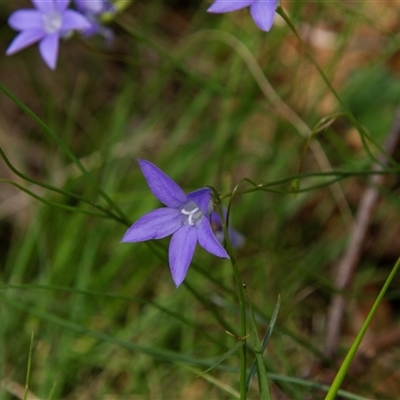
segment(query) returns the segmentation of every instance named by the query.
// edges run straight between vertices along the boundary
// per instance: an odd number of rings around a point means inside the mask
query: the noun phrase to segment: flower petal
[[[11,55],[35,43],[40,40],[45,36],[45,32],[42,30],[27,30],[23,31],[16,36],[6,51],[6,55]]]
[[[138,160],[139,164],[146,179],[149,187],[155,197],[168,207],[177,208],[187,202],[187,197],[180,187],[169,177],[153,164],[145,160]]]
[[[39,43],[39,51],[44,61],[50,69],[54,70],[56,66],[58,54],[59,44],[59,32],[54,32],[56,33],[46,35]]]
[[[102,36],[105,40],[106,44],[106,46],[110,46],[114,39],[114,33],[112,29],[105,27],[102,26],[96,23],[92,23],[91,27],[82,31],[82,35],[85,37],[89,37],[93,35],[98,35]]]
[[[201,246],[207,251],[212,254],[222,258],[229,258],[229,255],[216,238],[213,233],[211,227],[209,220],[207,218],[203,218],[199,227],[196,229],[197,233],[197,238]]]
[[[78,12],[73,10],[66,10],[63,14],[61,30],[64,31],[89,29],[92,25],[90,21],[84,16]]]
[[[95,15],[101,13],[105,10],[108,5],[104,0],[75,0],[75,4],[76,6],[81,12],[88,13]]]
[[[54,11],[55,7],[54,1],[52,0],[45,1],[41,0],[31,0],[35,7],[43,13],[48,13],[52,11]]]
[[[193,256],[197,241],[196,229],[190,226],[186,225],[174,233],[171,240],[169,250],[169,261],[172,277],[177,288],[184,280],[189,266]]]
[[[210,217],[210,221],[212,225],[212,229],[215,236],[219,243],[223,244],[224,240],[224,233],[221,219],[217,211],[213,211]],[[237,248],[242,247],[245,241],[245,237],[239,232],[232,228],[232,224],[229,224],[228,229],[228,233],[230,241],[233,248]],[[227,209],[223,206],[223,213],[226,220]]]
[[[204,215],[210,214],[212,210],[212,204],[210,208],[211,194],[211,189],[207,188],[202,188],[195,191],[188,194],[187,193],[187,198],[192,201],[193,201],[199,206]]]
[[[34,30],[43,29],[43,20],[41,12],[33,9],[22,9],[16,11],[9,16],[8,22],[9,26],[15,30],[19,31],[31,29],[36,29]]]
[[[169,208],[159,208],[146,214],[136,221],[126,232],[121,241],[124,242],[139,242],[154,239],[160,239],[172,234],[178,230],[182,225],[182,215],[177,209]]]
[[[55,6],[55,7],[59,12],[63,13],[67,8],[69,6],[70,0],[54,0]]]
[[[256,0],[215,0],[213,4],[207,9],[207,12],[216,13],[222,13],[234,11],[249,6],[255,2],[253,1],[258,1]]]
[[[261,1],[257,1],[252,4],[250,8],[250,12],[254,21],[259,28],[264,31],[269,31],[273,24],[275,14],[275,10],[277,6],[277,0],[263,0]]]
[[[228,234],[233,248],[238,248],[242,247],[245,241],[245,237],[239,232],[230,227],[228,227]]]

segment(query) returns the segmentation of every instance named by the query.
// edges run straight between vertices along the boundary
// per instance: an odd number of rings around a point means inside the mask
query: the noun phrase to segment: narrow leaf
[[[242,340],[238,340],[236,344],[214,364],[206,370],[198,375],[200,377],[208,373],[209,372],[228,358],[244,345],[245,342]]]
[[[356,354],[358,348],[367,330],[372,318],[376,311],[383,298],[387,289],[400,266],[400,258],[399,258],[387,279],[379,294],[374,303],[361,328],[348,352],[324,400],[334,400],[345,377],[347,373],[352,361]]]
[[[279,295],[278,298],[272,317],[269,325],[265,335],[264,336],[261,343],[262,354],[263,354],[265,350],[273,331],[278,314],[281,302],[280,297]],[[255,360],[252,365],[247,379],[246,385],[247,391],[249,388],[252,380],[256,372],[257,368],[256,364],[256,360]]]
[[[253,339],[255,358],[257,373],[260,396],[260,400],[271,400],[271,398],[264,361],[263,356],[263,352],[261,343],[259,339],[257,329],[254,312],[250,299],[249,295],[245,286],[243,286],[247,296],[250,310],[250,322]],[[248,390],[248,386],[246,386],[246,390]]]

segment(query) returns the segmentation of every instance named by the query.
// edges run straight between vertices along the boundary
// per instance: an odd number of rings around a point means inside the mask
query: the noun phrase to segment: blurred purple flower
[[[215,0],[213,4],[207,9],[208,12],[215,13],[222,13],[234,11],[241,9],[245,7],[250,7],[250,12],[254,21],[259,28],[264,31],[269,31],[272,26],[276,9],[278,4],[278,0]]]
[[[217,211],[213,211],[210,218],[211,222],[211,226],[215,236],[222,245],[224,241],[224,233],[222,224],[221,219]],[[239,232],[234,229],[229,224],[228,229],[228,233],[231,244],[233,248],[238,248],[243,245],[245,240],[243,235]],[[226,208],[223,207],[224,218],[226,218],[227,212]]]
[[[139,164],[150,189],[157,199],[167,206],[151,211],[140,218],[130,227],[122,238],[122,242],[138,242],[163,238],[172,234],[169,250],[169,261],[172,277],[177,287],[183,282],[194,253],[197,242],[208,252],[222,258],[229,258],[228,254],[213,234],[208,216],[212,213],[211,190],[208,188],[202,188],[186,195],[174,181],[149,161],[139,160]]]
[[[83,15],[76,11],[67,9],[70,0],[48,0],[44,1],[38,0],[31,0],[36,9],[24,9],[18,10],[12,13],[8,20],[10,27],[20,32],[14,39],[6,51],[6,55],[11,55],[39,41],[39,51],[42,58],[49,68],[54,70],[56,66],[57,61],[60,37],[66,36],[73,30],[82,30],[90,27],[90,23]]]
[[[85,15],[90,22],[91,26],[82,32],[85,37],[89,37],[98,34],[102,35],[109,44],[113,38],[113,32],[112,30],[101,25],[99,21],[101,14],[108,12],[109,13],[115,13],[116,9],[110,0],[74,0],[77,9],[84,15]]]
[[[74,0],[76,6],[78,10],[84,14],[89,13],[87,14],[98,15],[105,12],[113,12],[115,11],[115,7],[111,2],[110,0]]]

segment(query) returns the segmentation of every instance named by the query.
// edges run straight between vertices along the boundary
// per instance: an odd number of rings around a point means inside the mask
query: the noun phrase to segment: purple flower
[[[113,33],[111,29],[104,27],[99,23],[99,19],[102,14],[107,12],[110,13],[115,13],[116,9],[114,5],[108,0],[75,0],[75,4],[77,9],[84,15],[85,15],[90,22],[91,26],[83,31],[83,35],[86,37],[89,37],[93,35],[98,34],[102,35],[107,41],[107,42],[111,42],[113,37]]]
[[[212,211],[211,192],[210,188],[202,188],[188,194],[184,193],[176,183],[153,164],[144,160],[139,160],[139,164],[146,179],[150,189],[157,199],[168,207],[159,208],[146,214],[137,220],[127,231],[122,239],[122,242],[139,242],[154,239],[160,239],[172,234],[169,250],[169,261],[172,277],[177,287],[181,284],[185,277],[194,253],[197,242],[207,251],[219,257],[229,258],[228,254],[218,241],[214,235],[208,218]]]
[[[76,6],[78,10],[84,14],[89,13],[87,14],[98,15],[105,12],[114,12],[115,10],[115,6],[108,0],[74,0]]]
[[[268,31],[271,29],[273,22],[276,8],[278,4],[278,0],[215,0],[213,4],[207,9],[208,12],[215,13],[222,13],[234,11],[241,9],[245,7],[250,6],[250,12],[254,21],[259,28],[264,31]]]
[[[24,9],[18,10],[11,14],[8,21],[11,28],[20,32],[14,39],[6,51],[6,55],[11,55],[39,41],[39,51],[43,60],[47,64],[50,69],[55,69],[57,61],[60,37],[65,36],[73,30],[87,29],[90,25],[88,20],[82,15],[76,11],[68,10],[69,0],[31,0],[36,9]]]
[[[220,216],[217,211],[213,211],[210,218],[211,222],[212,229],[218,241],[223,245],[224,239],[224,233],[222,224]],[[239,232],[234,229],[229,224],[228,229],[228,233],[231,244],[233,248],[238,248],[242,246],[245,240],[243,235]],[[223,207],[223,214],[226,219],[227,211],[225,207]]]

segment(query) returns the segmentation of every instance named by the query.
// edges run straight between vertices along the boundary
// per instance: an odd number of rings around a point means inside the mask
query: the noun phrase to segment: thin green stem
[[[81,162],[64,143],[55,133],[55,132],[46,125],[33,111],[9,91],[4,85],[0,83],[0,90],[5,94],[24,112],[33,120],[50,136],[77,167],[81,172],[82,174],[91,184],[110,206],[110,207],[114,209],[122,220],[123,220],[128,226],[130,222],[128,218],[122,211],[118,206],[108,195],[94,179],[92,175],[88,172]]]
[[[250,312],[250,322],[253,339],[255,362],[257,370],[259,391],[260,395],[260,399],[265,400],[271,400],[271,397],[263,355],[263,350],[262,345],[259,339],[253,307],[250,298],[249,293],[244,285],[244,290],[247,296]],[[249,379],[247,379],[246,384],[246,391],[248,390],[249,384]]]
[[[246,324],[246,311],[244,295],[243,290],[243,284],[240,276],[235,257],[234,257],[231,245],[227,246],[228,252],[231,258],[231,262],[233,269],[238,293],[240,312],[240,333],[241,337],[238,339],[244,341],[244,345],[240,350],[241,363],[240,368],[240,390],[241,400],[246,400],[247,395],[246,388],[247,368],[246,366],[247,362],[246,335],[247,337]]]
[[[31,337],[29,351],[28,364],[27,369],[27,373],[26,378],[24,395],[23,400],[27,400],[29,391],[29,382],[31,371],[32,358],[33,344],[34,337],[34,333],[32,330]]]
[[[70,293],[77,295],[103,298],[118,301],[142,304],[151,306],[188,327],[201,333],[201,335],[211,342],[216,344],[225,349],[225,345],[221,343],[218,339],[207,331],[202,329],[193,321],[183,316],[182,313],[175,312],[160,304],[155,301],[146,299],[139,297],[128,296],[119,294],[110,293],[88,289],[80,289],[57,285],[24,284],[4,284],[0,283],[0,292],[3,292],[11,290],[31,290],[33,291],[37,290],[52,291]]]
[[[321,77],[331,92],[345,111],[345,112],[350,120],[358,130],[360,132],[362,141],[365,149],[371,158],[378,163],[382,165],[382,164],[371,152],[368,145],[365,140],[366,137],[370,143],[371,143],[381,152],[388,158],[393,165],[396,165],[396,162],[390,157],[382,146],[372,138],[370,134],[366,130],[358,121],[341,98],[316,60],[307,45],[302,40],[300,35],[292,22],[289,17],[280,5],[277,9],[277,13],[283,18],[291,30],[295,35],[298,39],[301,45],[305,50],[309,58],[314,65],[318,71]]]
[[[399,168],[391,168],[384,170],[349,171],[314,172],[292,175],[267,183],[257,183],[247,178],[243,178],[240,182],[246,182],[253,186],[253,188],[240,190],[235,190],[235,195],[249,193],[261,190],[265,190],[271,187],[281,185],[296,180],[300,180],[305,178],[320,177],[328,177],[332,176],[337,178],[330,181],[317,185],[302,189],[297,189],[294,193],[299,193],[321,187],[327,186],[339,180],[354,177],[365,177],[375,175],[382,175],[399,174]],[[233,197],[233,192],[225,194],[219,196],[221,200]],[[280,193],[287,193],[290,191],[280,191]],[[293,193],[293,189],[289,192]]]
[[[117,220],[125,224],[125,221],[111,212],[111,211],[92,202],[75,193],[62,189],[52,186],[43,182],[38,181],[22,173],[13,166],[0,146],[0,155],[11,171],[24,180],[38,186],[43,187],[43,188],[63,195],[67,197],[75,199],[88,204],[93,207],[101,211],[108,216]],[[30,195],[33,193],[27,189],[21,189]],[[47,205],[54,205],[61,206],[56,203],[48,202]],[[3,180],[3,182],[14,184],[8,180]],[[97,216],[106,217],[97,213],[93,214]],[[43,198],[38,199],[35,195],[31,196],[42,201]],[[18,184],[13,185],[22,188]]]
[[[15,187],[24,192],[33,198],[49,206],[56,207],[62,209],[66,211],[83,213],[86,214],[102,218],[112,218],[125,222],[114,215],[112,217],[105,213],[101,213],[89,210],[82,209],[74,206],[70,206],[57,203],[49,201],[27,189],[22,186],[11,180],[3,179],[0,178],[0,183],[4,183],[9,184]]]
[[[146,45],[151,49],[157,53],[172,66],[183,73],[194,82],[204,88],[211,91],[212,93],[227,97],[231,97],[235,95],[224,85],[214,79],[206,78],[196,73],[193,69],[186,66],[182,61],[181,57],[176,57],[171,51],[164,48],[153,41],[149,36],[134,29],[132,27],[129,23],[120,20],[116,22],[125,32]],[[252,100],[250,99],[241,99],[243,101],[247,100],[247,104]]]
[[[246,386],[247,382],[247,350],[246,341],[247,335],[246,322],[246,308],[244,291],[244,287],[240,275],[232,245],[229,237],[227,225],[226,223],[222,223],[224,232],[225,244],[226,249],[230,257],[230,261],[233,269],[238,295],[240,314],[240,336],[237,340],[241,340],[245,343],[240,350],[240,400],[246,400],[247,394]],[[218,211],[221,221],[225,222],[221,207],[218,207]],[[214,189],[213,190],[215,194],[217,194]]]
[[[183,282],[184,287],[204,306],[215,318],[225,330],[234,334],[234,327],[229,324],[225,319],[218,311],[214,304],[198,293],[190,283],[187,280]]]

